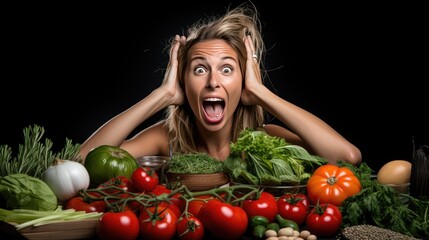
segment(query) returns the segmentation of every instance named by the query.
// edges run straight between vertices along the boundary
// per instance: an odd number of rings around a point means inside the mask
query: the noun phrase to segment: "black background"
[[[2,28],[3,76],[0,99],[2,103],[0,145],[6,144],[15,149],[23,142],[23,129],[35,123],[45,128],[45,137],[53,141],[55,149],[62,149],[66,138],[80,144],[101,125],[145,96],[160,85],[168,58],[164,49],[169,38],[182,32],[185,28],[206,15],[223,14],[228,5],[235,6],[241,2],[221,1],[190,3],[181,1],[176,3],[155,2],[148,5],[105,4],[95,5],[68,5],[64,3],[49,5],[24,5],[8,6],[3,8],[6,17]],[[254,1],[260,12],[267,49],[266,64],[270,78],[269,87],[282,97],[316,114],[361,149],[364,160],[375,170],[388,161],[396,159],[412,159],[413,141],[417,146],[429,143],[427,114],[428,90],[422,86],[427,79],[427,55],[423,51],[425,32],[428,26],[423,26],[423,6],[401,3],[331,3],[275,4],[268,1]],[[158,120],[162,113],[158,113],[136,131]]]

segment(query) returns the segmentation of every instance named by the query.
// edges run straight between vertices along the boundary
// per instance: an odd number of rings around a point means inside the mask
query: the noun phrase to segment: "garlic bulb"
[[[89,187],[90,179],[89,174],[84,165],[78,162],[69,160],[62,160],[56,158],[53,163],[42,175],[42,179],[52,190],[55,194],[58,200],[65,201],[78,194],[78,191],[82,189],[85,190]]]

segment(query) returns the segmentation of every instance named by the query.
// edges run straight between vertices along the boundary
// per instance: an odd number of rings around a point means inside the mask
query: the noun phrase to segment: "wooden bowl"
[[[219,187],[229,183],[229,177],[226,173],[222,172],[220,173],[198,174],[187,174],[167,173],[167,177],[172,186],[174,186],[179,183],[186,186],[190,191],[204,191]]]

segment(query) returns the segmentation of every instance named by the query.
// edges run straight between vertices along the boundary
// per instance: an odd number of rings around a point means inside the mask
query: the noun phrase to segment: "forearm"
[[[91,149],[101,145],[107,145],[120,146],[122,142],[126,139],[133,130],[149,118],[159,111],[166,108],[169,104],[169,99],[166,94],[159,89],[156,89],[146,97],[129,108],[108,121],[90,136],[82,145],[79,154],[83,159]]]
[[[265,110],[274,116],[289,128],[293,132],[299,136],[308,150],[314,154],[324,157],[332,163],[334,163],[339,160],[342,160],[356,164],[361,161],[361,153],[357,148],[321,119],[309,112],[281,98],[273,93],[266,87],[256,88],[254,93],[257,99],[258,104],[262,106]]]

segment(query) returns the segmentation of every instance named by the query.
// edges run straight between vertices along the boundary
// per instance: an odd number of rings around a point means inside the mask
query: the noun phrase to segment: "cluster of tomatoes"
[[[99,239],[135,239],[139,238],[148,239],[171,239],[194,240],[210,238],[223,239],[239,239],[248,233],[250,221],[255,216],[263,216],[270,222],[275,222],[278,215],[288,220],[318,236],[333,236],[340,227],[342,218],[339,206],[321,194],[327,193],[318,193],[310,188],[311,194],[297,193],[288,193],[276,198],[271,193],[257,189],[235,186],[214,189],[202,192],[189,192],[185,186],[171,189],[160,183],[157,173],[147,167],[140,167],[135,170],[130,178],[122,176],[111,179],[93,189],[89,189],[80,192],[80,195],[69,199],[64,206],[65,210],[71,208],[88,212],[104,212],[97,224],[96,231]],[[313,200],[317,197],[317,201]]]

